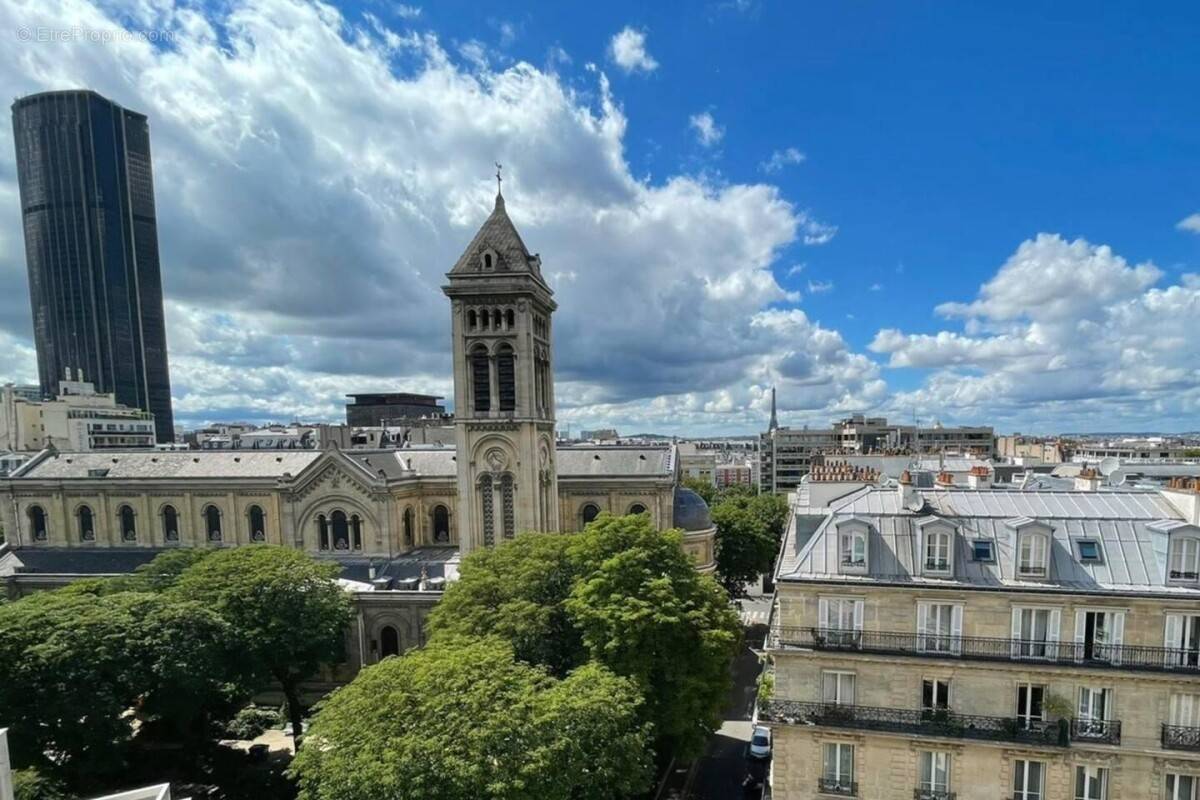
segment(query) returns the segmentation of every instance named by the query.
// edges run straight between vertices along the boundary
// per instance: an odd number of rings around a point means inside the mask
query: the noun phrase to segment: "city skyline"
[[[563,309],[557,332],[560,426],[703,434],[756,432],[766,426],[771,385],[779,385],[780,425],[821,424],[853,412],[995,426],[998,431],[1188,430],[1200,404],[1192,321],[1200,307],[1200,199],[1188,198],[1189,148],[1158,146],[1189,126],[1193,114],[1123,47],[1147,35],[1146,27],[1108,12],[1077,24],[1104,46],[1074,54],[1087,69],[1038,73],[1062,61],[1044,32],[1031,31],[1005,85],[988,76],[1017,17],[942,16],[933,28],[901,27],[894,42],[868,29],[841,54],[811,39],[852,20],[822,10],[800,34],[759,3],[701,6],[676,28],[658,12],[616,7],[582,19],[518,8],[504,21],[440,4],[406,11],[365,6],[322,13],[293,0],[260,0],[227,12],[162,10],[144,18],[114,19],[90,5],[90,26],[171,31],[166,42],[24,42],[0,56],[0,81],[13,93],[88,87],[150,116],[154,134],[168,335],[180,421],[340,418],[345,392],[408,391],[445,395],[450,384],[449,317],[434,299],[461,243],[491,204],[494,160],[505,164],[505,192],[516,224],[541,247]],[[11,140],[0,142],[0,251],[0,376],[28,381],[33,363]],[[987,22],[976,53],[959,53],[962,78],[938,74],[936,107],[915,89],[931,67],[902,42],[949,36]],[[736,92],[738,81],[770,68],[786,83],[821,76],[805,90],[782,87],[767,104]],[[864,74],[890,58],[910,108],[902,113]],[[1197,66],[1182,45],[1196,20],[1187,19],[1157,44],[1182,74]],[[66,12],[0,5],[11,26],[52,27]],[[741,51],[772,49],[774,27],[799,36],[794,65]],[[922,136],[900,126],[923,112],[945,128]],[[1030,136],[1030,120],[1064,133],[1066,143]],[[724,33],[743,45],[723,54],[707,44]],[[1086,100],[1107,91],[1114,107],[1087,113]],[[848,163],[867,152],[876,176]],[[946,178],[947,162],[972,183]],[[848,107],[836,90],[858,92]]]

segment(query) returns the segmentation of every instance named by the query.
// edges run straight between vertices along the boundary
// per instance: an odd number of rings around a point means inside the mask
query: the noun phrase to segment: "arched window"
[[[467,311],[467,315],[468,329],[473,330],[477,327],[477,312],[473,309]]]
[[[433,519],[434,539],[435,543],[448,543],[450,540],[449,523],[449,513],[447,508],[443,505],[436,505],[433,511]]]
[[[359,551],[363,550],[362,535],[362,530],[361,521],[358,515],[353,515],[350,520],[350,524],[352,545],[352,550]]]
[[[600,509],[595,503],[586,503],[581,509],[581,517],[583,525],[585,526],[593,521],[600,514]]]
[[[640,503],[636,503],[631,505],[628,512],[629,515],[639,515],[647,513],[647,507]]]
[[[493,269],[494,265],[492,253],[488,252],[483,254],[483,268],[489,271]]]
[[[205,507],[203,514],[205,521],[206,534],[209,542],[220,543],[223,537],[221,523],[221,511],[214,505],[209,505]]]
[[[502,330],[502,316],[499,309],[492,309],[492,322],[494,330]]]
[[[45,542],[48,538],[48,533],[46,515],[44,510],[38,505],[29,506],[27,513],[32,534],[33,540]]]
[[[348,550],[350,546],[349,535],[349,526],[347,516],[340,510],[335,510],[331,515],[331,520],[333,544],[334,551],[341,551]]]
[[[515,326],[515,313],[512,309],[508,309],[505,313],[506,328],[511,331]]]
[[[411,506],[405,509],[403,516],[403,532],[405,545],[413,545],[413,512]]]
[[[472,350],[470,361],[471,365],[473,400],[473,409],[478,412],[485,412],[490,411],[491,406],[489,358],[486,349],[481,345]]]
[[[516,395],[515,366],[515,357],[512,347],[506,344],[501,344],[497,350],[496,362],[497,366],[497,380],[499,399],[499,407],[501,411],[515,411]]]
[[[494,482],[491,473],[484,473],[479,480],[478,493],[480,500],[480,506],[483,536],[483,543],[485,547],[493,547],[495,539]]]
[[[92,511],[88,505],[80,505],[76,512],[78,533],[80,541],[87,542],[95,541],[94,517]]]
[[[163,534],[164,541],[169,542],[177,542],[179,539],[178,516],[177,511],[172,505],[167,505],[163,507],[161,514]]]
[[[122,505],[118,511],[118,518],[120,530],[121,541],[125,543],[132,543],[137,541],[135,513],[131,506],[127,505]]]
[[[328,522],[324,515],[318,515],[317,519],[317,523],[319,539],[319,550],[326,551],[330,549]]]
[[[380,657],[385,658],[391,656],[397,656],[400,654],[399,643],[399,636],[395,627],[390,625],[385,625],[380,632]]]
[[[248,511],[249,529],[250,540],[254,542],[265,542],[265,515],[261,507],[257,505],[251,505]]]
[[[501,492],[503,537],[511,540],[515,535],[514,484],[513,477],[509,474],[505,474],[500,478]]]

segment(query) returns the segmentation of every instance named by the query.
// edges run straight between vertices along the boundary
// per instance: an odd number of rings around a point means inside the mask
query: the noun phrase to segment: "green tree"
[[[14,771],[12,777],[14,800],[70,800],[71,796],[62,781],[42,773],[38,769],[29,768]]]
[[[214,551],[196,548],[179,548],[165,551],[159,554],[151,561],[136,568],[133,579],[138,587],[153,591],[164,591],[173,587],[183,573],[188,569],[201,561]]]
[[[192,599],[213,610],[231,626],[250,668],[264,680],[272,679],[279,684],[286,698],[294,736],[298,739],[302,730],[303,708],[299,689],[301,682],[315,674],[321,665],[336,662],[341,658],[344,632],[352,616],[350,599],[334,580],[340,569],[335,565],[320,563],[302,551],[271,545],[251,545],[215,552],[182,571],[170,593],[180,598]]]
[[[709,734],[717,728],[731,683],[729,667],[740,640],[740,625],[726,594],[711,577],[697,573],[682,548],[682,535],[677,531],[656,532],[646,516],[617,517],[603,513],[572,541],[571,554],[586,566],[583,576],[576,582],[566,606],[593,659],[620,675],[632,678],[643,691],[648,717],[662,742],[684,759],[699,753]]]
[[[777,542],[769,533],[760,518],[743,502],[726,501],[718,504],[712,511],[712,517],[717,529],[715,540],[716,575],[720,583],[730,595],[735,597],[744,595],[744,587],[770,569],[777,549]]]
[[[40,768],[45,774],[63,777],[72,785],[120,775],[135,732],[133,710],[145,720],[161,720],[174,730],[194,730],[213,710],[227,702],[231,684],[224,675],[221,645],[229,641],[223,621],[201,605],[172,602],[155,594],[127,592],[93,594],[57,591],[41,593],[0,607],[0,708],[11,729],[15,763]]]
[[[483,549],[470,554],[461,564],[458,580],[450,584],[442,599],[429,615],[426,625],[432,639],[449,635],[498,636],[509,642],[519,660],[547,667],[553,674],[561,677],[588,659],[580,632],[573,624],[566,609],[566,601],[581,570],[580,562],[570,557],[571,536],[521,535],[500,547]]]
[[[516,660],[510,647],[499,639],[467,640],[446,635],[442,642],[369,667],[323,702],[291,767],[303,800],[606,800],[625,797],[646,790],[652,774],[646,747],[648,732],[638,717],[639,695],[635,685],[592,663],[559,680],[540,669]]]

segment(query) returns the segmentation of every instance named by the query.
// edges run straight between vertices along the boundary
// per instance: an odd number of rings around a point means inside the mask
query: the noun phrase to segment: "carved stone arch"
[[[499,434],[490,434],[475,443],[471,456],[471,461],[475,471],[473,478],[477,480],[478,475],[486,471],[496,473],[515,469],[517,462],[517,445],[509,438]],[[493,451],[497,451],[504,459],[503,463],[498,463],[493,455]]]
[[[363,537],[364,543],[371,540],[370,533],[376,533],[382,530],[376,514],[361,500],[345,494],[315,497],[301,512],[297,517],[306,550],[316,551],[320,548],[319,534],[317,527],[317,516],[323,514],[329,521],[334,510],[341,509],[346,515],[348,521],[356,513],[364,524]]]

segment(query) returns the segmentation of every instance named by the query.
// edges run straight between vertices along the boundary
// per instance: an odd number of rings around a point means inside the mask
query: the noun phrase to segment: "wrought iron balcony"
[[[830,778],[820,777],[817,782],[818,788],[818,792],[827,795],[834,795],[848,797],[856,797],[858,794],[858,783],[853,781],[845,782]]]
[[[1072,718],[1071,723],[1071,739],[1075,741],[1114,745],[1120,745],[1121,729],[1121,721],[1078,718]]]
[[[1163,724],[1162,729],[1162,745],[1164,749],[1195,751],[1200,752],[1200,727],[1178,726]]]
[[[821,703],[775,699],[768,701],[760,712],[760,719],[781,724],[822,726],[939,737],[1011,742],[1042,746],[1065,747],[1070,743],[1069,729],[1061,730],[1057,725],[1008,717],[997,717],[960,714],[943,710],[918,710]],[[1119,737],[1119,722],[1108,725],[1116,725]]]
[[[913,796],[914,800],[956,800],[956,793],[946,790],[919,788],[913,790]]]
[[[1200,674],[1200,650],[1124,645],[1117,646],[1098,643],[1056,642],[1007,638],[941,635],[930,633],[900,633],[800,627],[775,626],[771,632],[770,646],[781,649],[790,647],[896,655],[904,655],[971,660],[1016,661],[1146,671],[1160,671]]]

